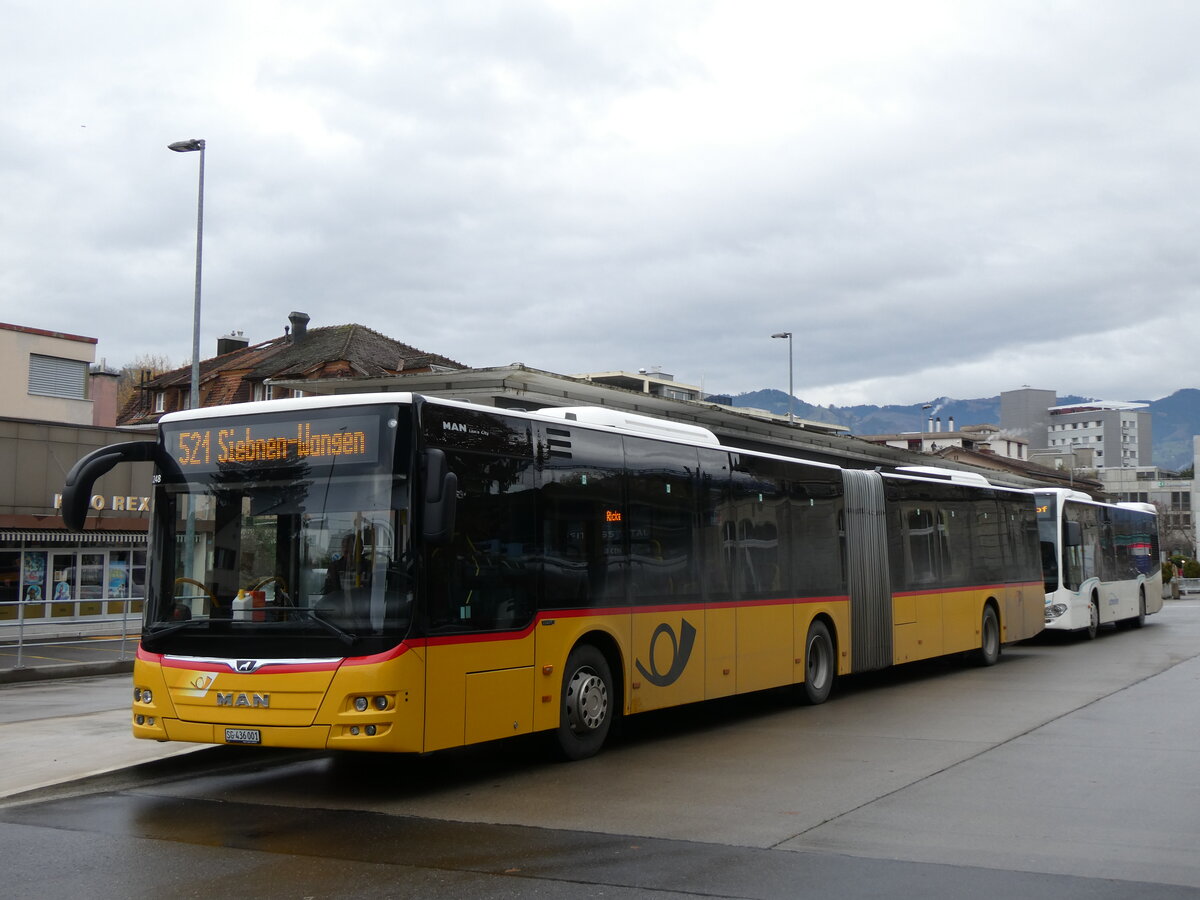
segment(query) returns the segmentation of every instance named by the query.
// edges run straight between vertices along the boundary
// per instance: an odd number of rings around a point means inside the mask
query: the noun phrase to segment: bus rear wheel
[[[831,693],[836,673],[836,662],[832,638],[826,624],[819,619],[811,623],[805,642],[805,676],[800,695],[801,701],[809,705],[816,705],[824,702]]]
[[[594,645],[586,644],[576,647],[569,655],[563,678],[559,725],[556,731],[556,741],[559,752],[567,760],[580,760],[595,755],[603,746],[612,724],[614,696],[612,674],[606,658]]]
[[[976,654],[976,662],[981,666],[987,667],[994,665],[998,662],[1001,652],[1000,626],[995,607],[989,603],[984,607],[981,620],[980,639],[980,647]]]
[[[1089,621],[1087,626],[1084,630],[1084,635],[1087,640],[1093,640],[1097,637],[1099,629],[1099,610],[1098,599],[1093,595],[1089,607]]]

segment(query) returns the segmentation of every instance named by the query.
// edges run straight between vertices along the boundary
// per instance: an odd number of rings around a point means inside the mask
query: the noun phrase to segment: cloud
[[[787,384],[786,350],[770,333],[794,331],[796,394],[811,402],[917,402],[937,396],[988,396],[1027,383],[1090,395],[1154,397],[1197,382],[1197,363],[1165,354],[1197,333],[1196,77],[1188,40],[1200,13],[1185,3],[1038,3],[581,3],[529,1],[503,4],[216,3],[192,9],[122,1],[96,10],[13,4],[13,26],[0,41],[10,63],[0,78],[13,100],[0,116],[0,189],[9,200],[0,247],[0,300],[5,321],[95,335],[110,363],[153,351],[182,361],[190,354],[197,155],[167,152],[170,140],[206,138],[203,352],[233,328],[256,340],[280,334],[291,309],[308,311],[316,325],[355,321],[471,365],[526,364],[564,373],[654,366],[727,394]]]

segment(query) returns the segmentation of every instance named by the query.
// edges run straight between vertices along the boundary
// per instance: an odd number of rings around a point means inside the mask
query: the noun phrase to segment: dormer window
[[[165,392],[159,391],[154,394],[153,404],[155,413],[162,413],[166,411],[166,399]]]

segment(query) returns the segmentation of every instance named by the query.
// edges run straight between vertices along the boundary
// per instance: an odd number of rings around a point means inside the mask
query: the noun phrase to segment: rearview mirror
[[[110,445],[91,452],[76,462],[67,475],[62,496],[62,518],[68,529],[78,531],[83,529],[95,482],[120,462],[132,462],[153,461],[156,457],[156,441],[138,441]]]
[[[422,467],[424,479],[423,492],[423,535],[426,541],[432,544],[441,544],[447,542],[453,534],[456,514],[457,496],[457,475],[449,470],[444,451],[434,448],[425,450],[422,459]]]

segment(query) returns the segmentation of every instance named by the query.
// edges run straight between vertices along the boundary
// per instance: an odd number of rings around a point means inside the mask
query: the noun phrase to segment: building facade
[[[116,417],[116,374],[94,366],[97,339],[89,337],[4,323],[0,323],[0,416],[78,425],[113,425]]]
[[[879,444],[924,453],[940,453],[949,448],[959,448],[1016,460],[1026,460],[1030,457],[1028,443],[1024,440],[1006,432],[994,425],[986,424],[966,426],[956,430],[953,418],[948,421],[946,430],[942,430],[940,419],[929,422],[925,432],[907,432],[894,434],[860,435],[860,439]]]
[[[118,467],[98,480],[91,502],[92,512],[85,532],[68,532],[58,512],[65,475],[79,458],[100,447],[129,440],[153,439],[153,435],[130,434],[113,426],[116,412],[116,374],[94,368],[96,338],[0,323],[0,481],[0,623],[62,633],[99,633],[111,629],[129,612],[136,612],[143,592],[152,469],[149,463]]]
[[[1063,458],[1075,451],[1091,451],[1091,465],[1098,470],[1109,468],[1147,466],[1152,464],[1152,426],[1147,404],[1118,401],[1088,401],[1067,405],[1058,405],[1055,391],[1024,388],[1001,393],[1001,430],[1027,440],[1030,452],[1035,455],[1044,450]]]
[[[1002,431],[1027,441],[1029,449],[1033,451],[1047,448],[1050,417],[1049,411],[1057,402],[1056,392],[1052,390],[1024,388],[1000,393],[1001,404],[1000,427]]]
[[[309,328],[310,317],[304,312],[292,312],[283,335],[252,345],[239,334],[223,337],[217,343],[217,355],[199,362],[199,407],[304,396],[306,381],[452,372],[466,368],[463,364],[415,348],[357,324]],[[192,370],[190,365],[145,380],[119,413],[118,424],[129,426],[154,424],[166,413],[190,408]]]
[[[1193,512],[1196,500],[1194,479],[1181,477],[1153,466],[1106,468],[1100,475],[1106,493],[1115,501],[1150,503],[1156,507],[1159,517],[1160,544],[1163,551],[1194,558],[1197,545],[1196,520]]]
[[[1053,407],[1049,410],[1050,422],[1047,438],[1047,449],[1061,451],[1078,447],[1093,450],[1095,468],[1100,469],[1147,466],[1152,462],[1152,427],[1150,414],[1142,411],[1148,404],[1107,401],[1095,401],[1086,403]]]

